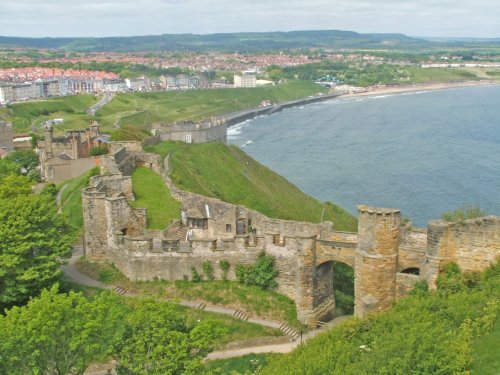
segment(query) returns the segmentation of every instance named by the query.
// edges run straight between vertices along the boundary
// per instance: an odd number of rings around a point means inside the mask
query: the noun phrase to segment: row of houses
[[[61,77],[63,78],[43,79],[39,79],[29,82],[0,82],[0,104],[48,97],[70,95],[80,93],[117,92],[136,91],[145,91],[151,89],[151,82],[148,78],[120,79],[84,78],[77,77],[73,78]]]

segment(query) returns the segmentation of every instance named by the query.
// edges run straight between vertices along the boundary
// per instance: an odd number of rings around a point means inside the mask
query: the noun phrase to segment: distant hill
[[[0,46],[8,47],[45,48],[85,52],[96,51],[114,51],[118,52],[133,51],[181,51],[185,50],[194,51],[230,51],[249,52],[254,51],[305,48],[388,48],[407,47],[416,45],[423,46],[433,43],[422,39],[412,38],[402,34],[362,34],[350,31],[329,30],[312,31],[225,33],[200,35],[194,34],[168,34],[153,36],[112,37],[94,38],[46,38],[0,37]]]

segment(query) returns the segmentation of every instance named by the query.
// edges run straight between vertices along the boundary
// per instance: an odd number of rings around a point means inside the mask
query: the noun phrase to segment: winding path
[[[345,315],[336,318],[319,329],[313,330],[308,332],[301,337],[299,336],[294,340],[286,343],[267,345],[263,345],[212,352],[205,358],[206,360],[223,359],[241,356],[252,353],[266,353],[270,352],[279,353],[287,353],[291,351],[302,343],[319,334],[326,331],[342,322],[351,316]],[[76,266],[77,261],[83,254],[83,247],[80,245],[73,248],[73,253],[67,264],[61,267],[65,275],[71,280],[79,284],[95,288],[109,290],[116,290],[117,286],[106,284],[102,282],[91,278],[81,273]],[[221,306],[211,305],[193,301],[181,300],[177,302],[183,306],[191,308],[200,308],[206,311],[229,315],[236,318],[240,317],[237,310]],[[246,321],[264,326],[282,330],[283,323],[266,319],[247,317],[243,314],[245,322]],[[139,295],[126,290],[122,295],[129,297],[134,297]]]

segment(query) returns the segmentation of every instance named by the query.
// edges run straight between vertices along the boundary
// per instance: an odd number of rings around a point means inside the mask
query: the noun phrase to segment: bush
[[[275,258],[272,256],[267,256],[264,252],[260,252],[258,256],[256,263],[247,266],[243,265],[237,265],[236,270],[236,275],[240,283],[244,283],[248,285],[255,285],[261,287],[262,289],[266,289],[277,286],[275,279],[279,272],[274,269]]]
[[[229,261],[225,260],[221,260],[219,264],[220,267],[223,273],[223,275],[222,277],[224,281],[227,281],[227,275],[230,268],[230,264]]]
[[[192,279],[191,277],[192,282],[200,282],[202,280],[201,276],[198,272],[195,267],[192,267],[191,269],[192,275]]]
[[[104,155],[108,153],[108,147],[105,145],[100,145],[98,146],[93,146],[90,150],[90,156],[95,156]]]
[[[206,261],[202,263],[202,266],[203,272],[207,280],[213,280],[215,279],[214,274],[214,270],[212,265],[210,261]]]
[[[486,212],[482,211],[479,205],[466,204],[462,207],[456,209],[456,210],[443,213],[441,217],[444,221],[451,222],[464,222],[465,220],[478,218],[481,217],[486,216]]]

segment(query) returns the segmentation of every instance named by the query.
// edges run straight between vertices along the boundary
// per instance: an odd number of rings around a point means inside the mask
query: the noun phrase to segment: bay
[[[323,201],[333,201],[356,215],[356,204],[398,208],[417,226],[425,226],[428,220],[439,218],[443,212],[468,204],[477,204],[489,214],[500,215],[500,86],[480,86],[454,89],[361,97],[347,97],[288,109],[275,114],[254,119],[231,127],[228,132],[228,142],[236,145],[260,162],[282,175],[307,193]]]

